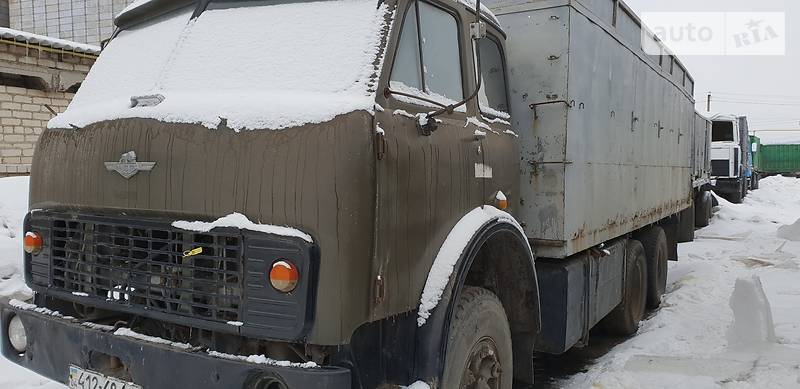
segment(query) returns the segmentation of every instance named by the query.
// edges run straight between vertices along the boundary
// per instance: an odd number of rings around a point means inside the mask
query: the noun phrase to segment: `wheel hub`
[[[485,338],[474,345],[467,361],[467,365],[462,380],[461,389],[500,389],[500,378],[502,371],[501,365],[498,356],[497,348],[493,340],[489,338]]]

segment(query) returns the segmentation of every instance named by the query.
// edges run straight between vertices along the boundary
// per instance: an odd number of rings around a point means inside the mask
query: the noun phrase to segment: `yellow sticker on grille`
[[[201,247],[199,247],[194,249],[186,251],[183,252],[183,256],[184,258],[198,255],[202,253],[203,252],[203,248]]]

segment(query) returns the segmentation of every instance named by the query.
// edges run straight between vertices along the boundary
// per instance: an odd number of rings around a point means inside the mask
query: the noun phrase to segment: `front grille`
[[[730,175],[729,168],[729,160],[712,160],[711,163],[712,172],[712,176],[719,177],[727,177]]]
[[[239,321],[241,316],[242,288],[242,238],[238,230],[227,233],[216,228],[213,233],[198,233],[185,231],[162,225],[146,225],[136,226],[112,219],[92,218],[79,219],[51,218],[51,287],[81,296],[99,298],[111,302],[166,313],[220,322]],[[196,255],[185,256],[184,252],[195,250]]]

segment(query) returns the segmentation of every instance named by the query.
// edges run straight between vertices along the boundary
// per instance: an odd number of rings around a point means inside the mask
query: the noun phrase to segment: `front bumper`
[[[712,188],[715,192],[720,193],[736,193],[741,192],[742,178],[732,178],[716,178]]]
[[[66,383],[70,364],[91,370],[96,370],[91,364],[93,355],[98,353],[118,357],[130,375],[132,381],[146,389],[169,388],[173,389],[222,388],[246,388],[254,377],[267,376],[278,378],[288,389],[303,388],[351,389],[351,373],[349,369],[337,367],[304,368],[252,363],[239,360],[211,356],[207,350],[187,350],[172,346],[116,335],[107,329],[91,328],[76,320],[12,307],[7,301],[0,301],[0,321],[2,353],[7,359],[37,373],[59,382]],[[11,346],[7,338],[8,323],[14,315],[19,315],[27,332],[28,340],[27,352],[20,355]]]

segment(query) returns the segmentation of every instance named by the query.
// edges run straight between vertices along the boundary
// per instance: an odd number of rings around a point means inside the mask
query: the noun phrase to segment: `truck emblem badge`
[[[129,179],[141,171],[151,171],[157,163],[153,162],[137,162],[136,158],[136,154],[134,151],[130,151],[121,155],[119,162],[105,162],[105,165],[108,171],[115,171],[121,175],[126,179]]]
[[[186,258],[198,255],[202,253],[203,252],[203,248],[202,247],[198,247],[191,250],[184,251],[183,254],[183,258]]]

